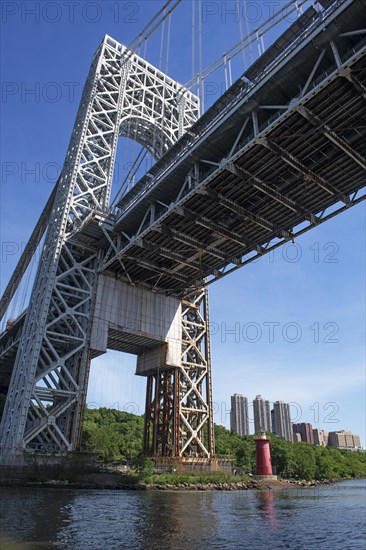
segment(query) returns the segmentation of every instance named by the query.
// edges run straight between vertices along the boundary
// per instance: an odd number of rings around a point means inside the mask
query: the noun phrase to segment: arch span
[[[120,137],[128,138],[134,140],[147,150],[152,155],[155,160],[159,159],[169,148],[173,143],[168,133],[164,129],[163,125],[157,121],[149,120],[139,116],[128,116],[121,122],[119,134]]]
[[[132,54],[122,45],[122,56],[125,60],[122,67],[124,82],[122,90],[122,105],[120,135],[134,139],[146,148],[157,158],[163,155],[192,125],[199,118],[199,98],[158,69],[136,54]]]

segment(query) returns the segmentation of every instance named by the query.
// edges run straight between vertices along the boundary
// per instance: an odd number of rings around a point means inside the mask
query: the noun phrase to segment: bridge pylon
[[[214,444],[212,404],[211,363],[208,305],[208,289],[200,289],[182,299],[180,312],[181,320],[181,366],[177,368],[159,369],[148,375],[145,416],[144,449],[145,455],[157,458],[162,457],[180,461],[185,458],[191,461],[214,458]]]
[[[93,348],[93,331],[96,301],[101,265],[106,250],[96,244],[99,234],[107,233],[102,226],[109,216],[109,203],[118,137],[123,136],[138,142],[158,160],[199,118],[199,100],[195,95],[107,35],[94,56],[86,82],[49,219],[43,250],[19,341],[0,428],[0,461],[5,464],[22,462],[25,453],[35,451],[59,454],[79,449],[81,425],[87,390],[90,362],[97,353]],[[208,328],[199,308],[207,310],[207,293],[201,290],[188,303],[182,301],[182,346],[180,360],[168,366],[156,355],[155,374],[148,376],[147,393],[148,410],[145,449],[164,456],[169,452],[173,457],[195,453],[202,457],[210,457],[213,451],[212,416]],[[153,340],[154,345],[165,345],[160,335],[160,342]],[[149,442],[150,432],[154,434],[152,448]],[[205,396],[201,393],[204,382],[207,387]],[[155,398],[150,396],[155,381]],[[141,309],[141,295],[135,307]],[[126,278],[121,265],[121,279]],[[135,352],[143,353],[143,345]]]

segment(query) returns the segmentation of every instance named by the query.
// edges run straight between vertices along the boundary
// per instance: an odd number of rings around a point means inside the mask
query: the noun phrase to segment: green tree
[[[108,462],[116,461],[121,459],[121,454],[119,448],[119,440],[118,435],[112,426],[104,426],[102,427],[89,422],[84,424],[83,443],[84,450],[92,451],[97,453],[101,461]]]
[[[284,477],[290,477],[293,475],[294,465],[294,459],[293,446],[294,444],[287,441],[274,435],[271,435],[270,447],[271,451],[272,464],[274,468],[277,475]]]
[[[139,471],[145,471],[144,476],[149,476],[151,471],[151,465],[149,461],[145,462],[141,454],[144,425],[144,417],[104,407],[99,409],[87,409],[84,417],[82,437],[82,450],[97,452],[100,461],[104,462],[121,461],[128,461],[136,464]],[[291,443],[273,434],[269,434],[272,462],[276,473],[280,476],[286,478],[295,476],[299,479],[326,479],[356,477],[366,477],[366,453],[356,452],[331,448],[315,447],[305,443]],[[255,470],[255,445],[253,436],[240,437],[237,433],[215,424],[216,455],[230,455],[233,460],[233,465],[243,468],[249,473]]]
[[[255,470],[255,461],[256,463],[255,454],[255,445],[252,436],[245,436],[243,440],[241,447],[237,450],[236,457],[236,465],[244,469],[248,473],[253,473]]]
[[[307,443],[300,442],[293,445],[293,458],[292,475],[296,478],[300,479],[311,480],[315,478],[316,474],[316,462],[314,450],[313,446]]]
[[[134,460],[132,464],[136,470],[144,478],[146,478],[150,476],[154,473],[154,464],[153,460],[149,457],[144,456],[141,452],[140,453]]]
[[[84,417],[82,439],[82,446],[84,450],[92,451],[97,453],[100,460],[104,462],[121,461],[126,460],[131,461],[141,452],[142,446],[143,431],[144,421],[142,417],[113,409],[101,408],[95,410],[87,409]]]
[[[337,462],[333,458],[331,450],[327,448],[321,447],[314,447],[314,453],[316,465],[316,473],[315,475],[316,479],[331,479],[339,477],[339,474]]]
[[[228,430],[224,427],[219,425],[215,425],[215,437],[216,455],[231,455],[235,456],[237,451],[241,447],[243,439],[240,435],[233,431]]]

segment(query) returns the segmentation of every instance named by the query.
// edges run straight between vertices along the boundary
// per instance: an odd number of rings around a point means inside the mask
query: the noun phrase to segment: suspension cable
[[[60,179],[59,177],[50,196],[39,218],[26,246],[23,251],[15,269],[10,279],[0,300],[0,319],[2,319],[31,260],[48,226],[49,220],[51,216],[52,209]]]
[[[192,80],[194,79],[195,71],[195,0],[192,0],[192,74]]]
[[[239,24],[240,40],[241,44],[243,44],[244,40],[243,28],[242,25],[241,12],[240,8],[241,0],[236,0],[236,4],[238,19]],[[246,68],[245,50],[243,47],[241,51],[242,53],[243,69],[245,72]]]
[[[167,39],[166,59],[165,68],[165,74],[167,74],[168,73],[169,61],[170,46],[171,28],[171,22],[172,14],[170,14],[168,18],[168,22]]]
[[[134,50],[141,46],[145,42],[146,42],[155,31],[176,8],[180,4],[182,0],[175,0],[175,3],[170,8],[167,12],[166,9],[174,0],[169,0],[159,11],[145,27],[139,34],[130,44],[127,48],[130,52],[129,55],[132,55]],[[147,32],[148,28],[155,22],[163,12],[163,17],[157,22],[149,32]]]
[[[138,154],[131,167],[128,173],[124,179],[113,200],[110,205],[110,209],[119,201],[124,189],[128,183],[136,174],[146,156],[148,152],[146,149],[141,149]]]
[[[165,19],[164,17],[162,23],[161,28],[161,36],[160,47],[159,64],[158,66],[160,70],[162,70],[163,58],[164,37],[165,33]],[[164,11],[164,15],[165,17],[165,9]]]
[[[202,0],[198,0],[198,21],[199,55],[199,71],[198,84],[199,88],[198,93],[200,104],[200,114],[203,114],[204,110],[204,96],[202,86],[203,82],[202,75],[202,8]]]
[[[243,42],[239,41],[232,46],[232,47],[206,67],[202,72],[202,79],[204,80],[214,72],[224,65],[225,54],[228,59],[232,59],[241,52],[243,48],[246,48],[257,40],[256,35],[257,31],[259,31],[259,37],[261,37],[296,10],[309,0],[298,0],[298,6],[294,5],[293,0],[291,0],[283,7],[250,33],[250,34],[244,37]],[[185,88],[191,89],[194,87],[198,74],[184,85]],[[278,20],[276,20],[278,16],[280,16]]]
[[[244,8],[244,15],[246,27],[247,36],[250,36],[250,27],[247,10],[247,5],[246,0],[243,0]],[[250,64],[254,63],[253,49],[251,41],[249,44],[249,54]]]

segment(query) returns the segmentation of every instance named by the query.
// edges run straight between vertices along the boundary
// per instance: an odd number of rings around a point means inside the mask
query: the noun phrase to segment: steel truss
[[[209,327],[208,296],[207,289],[203,289],[188,296],[182,300],[182,363],[180,368],[160,370],[148,377],[145,415],[144,454],[156,457],[188,458],[211,459],[214,455],[214,445],[212,403],[211,364]]]
[[[168,157],[165,163],[120,202],[115,223],[106,232],[108,250],[103,259],[102,270],[114,272],[133,283],[181,296],[189,289],[213,282],[269,252],[365,199],[363,191],[366,160],[361,144],[364,132],[362,124],[366,95],[365,74],[365,29],[358,29],[356,19],[354,30],[334,36],[334,29],[330,34],[331,40],[319,35],[323,29],[321,15],[314,15],[314,21],[289,48],[258,70],[251,81],[238,81],[218,102],[219,106],[208,111],[189,132],[189,136],[175,145],[175,156]],[[307,47],[306,69],[297,77],[296,86],[281,87],[282,103],[271,104],[261,101],[266,89],[273,93],[276,75],[295,59]],[[330,16],[330,24],[353,2],[346,0]],[[154,201],[150,193],[156,195],[158,188],[164,193],[165,201]],[[339,111],[338,117],[333,114],[335,105]],[[320,53],[317,43],[318,39],[322,46]],[[310,53],[314,63],[309,63]]]
[[[90,360],[90,337],[98,266],[100,252],[81,236],[83,225],[94,212],[105,212],[108,206],[118,137],[122,135],[139,141],[158,158],[198,117],[198,98],[117,42],[106,36],[94,57],[85,86],[50,217],[44,247],[20,339],[13,339],[9,345],[19,345],[0,429],[2,460],[9,461],[24,450],[40,449],[61,452],[76,449],[79,443],[81,418],[85,402]],[[25,269],[24,263],[19,268],[19,273]]]

